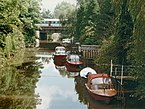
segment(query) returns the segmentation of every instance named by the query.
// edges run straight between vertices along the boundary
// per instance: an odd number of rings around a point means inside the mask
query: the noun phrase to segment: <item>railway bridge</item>
[[[46,26],[48,27],[42,26],[39,35],[40,33],[40,38],[39,36],[40,40],[59,40],[59,38],[63,35],[61,34],[65,34],[67,30],[67,28],[65,27],[60,26],[62,27],[56,27]]]
[[[40,42],[41,40],[46,41],[51,41],[49,40],[56,41],[57,40],[58,41],[61,36],[67,34],[67,27],[66,26],[62,26],[62,21],[61,21],[58,19],[45,19],[41,22],[43,23],[37,24],[36,24],[40,29],[38,33],[37,33],[39,37]]]
[[[61,19],[43,19],[41,23],[40,24],[36,24],[36,26],[38,26],[40,28],[39,31],[36,32],[36,36],[39,40],[39,46],[42,48],[51,48],[49,47],[54,48],[56,46],[60,45],[60,41],[61,37],[63,37],[68,34],[67,33],[68,28],[66,26],[62,26],[62,21],[59,20]]]

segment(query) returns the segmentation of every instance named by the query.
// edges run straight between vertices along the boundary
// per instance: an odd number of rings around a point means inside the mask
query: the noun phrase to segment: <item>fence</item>
[[[96,58],[99,54],[99,50],[100,46],[98,45],[81,45],[79,48],[79,52],[80,50],[82,54],[85,59],[92,59]]]

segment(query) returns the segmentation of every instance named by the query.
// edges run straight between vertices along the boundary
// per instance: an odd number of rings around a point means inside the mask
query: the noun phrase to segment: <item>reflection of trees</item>
[[[50,58],[46,57],[41,57],[43,63],[49,64]]]
[[[79,98],[78,98],[80,101],[80,103],[88,104],[87,103],[85,94],[88,92],[86,92],[87,90],[85,88],[85,84],[86,80],[85,79],[80,77],[81,76],[77,76],[74,78],[75,84],[75,89],[77,93]]]
[[[35,95],[35,91],[36,83],[38,80],[40,72],[38,70],[40,66],[38,63],[32,62],[27,62],[29,63],[24,63],[20,66],[19,67],[11,66],[3,68],[0,71],[0,84],[1,88],[0,89],[0,109],[33,109],[35,108],[37,103],[38,103],[38,97],[39,96]]]
[[[66,66],[57,66],[57,70],[58,69],[61,76],[64,77],[67,75],[67,71],[65,67]]]

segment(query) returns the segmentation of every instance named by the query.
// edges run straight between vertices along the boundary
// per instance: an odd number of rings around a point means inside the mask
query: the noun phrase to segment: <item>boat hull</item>
[[[92,93],[93,92],[89,91],[90,95],[96,100],[101,101],[110,101],[114,98],[112,97],[104,96]]]
[[[66,67],[69,72],[76,72],[80,71],[83,66],[83,62],[79,61],[81,62],[72,62],[66,61]]]
[[[58,66],[64,66],[66,61],[66,55],[54,55],[54,64]]]
[[[116,90],[110,89],[112,90],[106,90],[106,91],[102,89],[101,91],[94,91],[89,88],[85,82],[85,85],[91,97],[92,96],[95,100],[102,101],[109,102],[114,98],[116,94]],[[109,93],[112,93],[112,95],[109,95]],[[104,92],[104,94],[102,93],[99,92]],[[105,93],[106,93],[106,94],[105,95]]]

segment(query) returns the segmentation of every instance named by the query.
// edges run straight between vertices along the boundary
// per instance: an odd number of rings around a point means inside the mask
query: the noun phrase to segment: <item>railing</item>
[[[100,46],[98,45],[82,45],[79,47],[79,51],[81,51],[84,58],[91,59],[92,59],[96,58],[99,54],[99,50]]]

